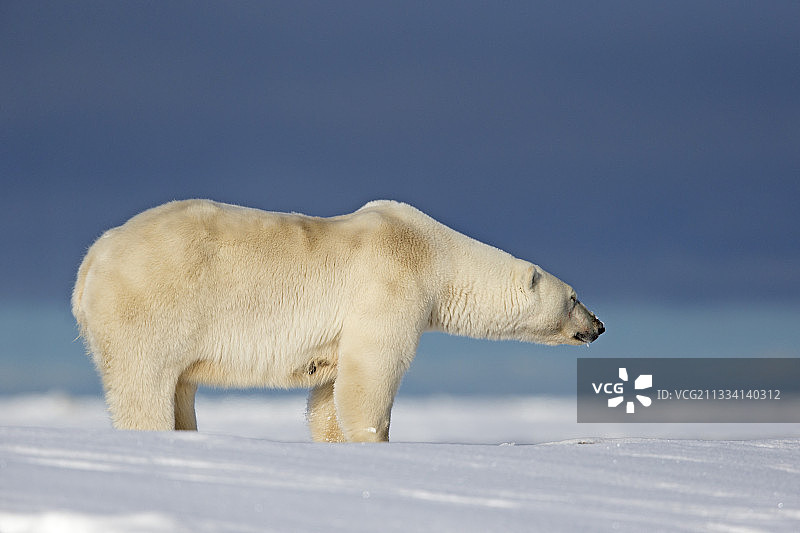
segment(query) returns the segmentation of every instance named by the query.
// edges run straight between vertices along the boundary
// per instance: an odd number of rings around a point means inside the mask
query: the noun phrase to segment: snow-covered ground
[[[574,400],[532,397],[502,398],[398,397],[389,445],[323,445],[310,443],[303,420],[304,399],[299,396],[200,396],[197,404],[200,433],[117,432],[109,429],[101,400],[55,395],[0,398],[0,532],[351,531],[800,531],[800,426],[784,424],[643,424],[599,425],[576,424]]]

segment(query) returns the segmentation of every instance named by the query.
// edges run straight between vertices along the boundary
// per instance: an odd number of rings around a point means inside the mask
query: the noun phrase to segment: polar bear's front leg
[[[313,440],[317,442],[343,442],[346,440],[338,422],[334,400],[334,383],[330,382],[313,388],[309,395],[307,407],[307,417]]]
[[[197,389],[197,385],[186,381],[182,379],[179,379],[176,387],[174,400],[175,430],[197,430],[196,416],[195,411],[195,397]]]
[[[334,399],[338,421],[346,442],[388,442],[388,437],[392,404],[403,375],[413,354],[413,350],[409,353],[405,347],[389,346],[382,342],[373,343],[368,340],[342,347],[334,387]]]

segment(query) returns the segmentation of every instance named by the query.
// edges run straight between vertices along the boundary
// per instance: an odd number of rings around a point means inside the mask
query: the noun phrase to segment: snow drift
[[[800,437],[744,441],[587,437],[533,445],[413,443],[334,445],[275,441],[282,437],[304,441],[300,397],[272,400],[261,410],[252,409],[252,399],[203,399],[199,411],[218,432],[226,430],[219,420],[227,418],[247,433],[271,433],[271,440],[202,432],[119,432],[108,429],[99,400],[57,401],[57,396],[0,401],[0,469],[0,529],[1,533],[283,531],[604,531],[796,531],[800,525]],[[522,425],[560,413],[557,401],[544,402],[548,409],[535,410],[541,399],[496,400],[472,404],[420,399],[400,404],[396,415],[399,434],[437,437],[436,420],[442,423],[439,437],[459,436],[447,418],[461,425],[461,433],[486,442],[514,427],[510,422],[527,413]],[[48,428],[26,427],[19,420],[12,425],[14,414],[46,413],[49,404],[52,417],[62,421]],[[583,425],[584,434],[614,433],[600,427]],[[298,415],[296,423],[277,415],[291,411]],[[260,422],[265,410],[278,425]],[[797,428],[783,425],[786,432],[796,434]],[[60,412],[51,408],[67,403]]]

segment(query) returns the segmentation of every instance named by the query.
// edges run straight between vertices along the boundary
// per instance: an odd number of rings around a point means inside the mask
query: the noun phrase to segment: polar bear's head
[[[582,345],[590,343],[597,339],[605,330],[603,323],[579,301],[576,292],[569,285],[535,265],[525,262],[521,269],[522,274],[517,281],[517,289],[519,293],[518,303],[515,307],[517,330],[520,340],[553,345],[560,344]]]

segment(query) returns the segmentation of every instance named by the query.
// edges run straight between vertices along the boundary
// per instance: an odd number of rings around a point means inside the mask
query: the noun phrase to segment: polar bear
[[[196,429],[194,398],[198,384],[227,387],[310,387],[306,414],[314,441],[388,441],[391,406],[402,378],[413,359],[422,332],[433,330],[479,338],[508,339],[549,344],[590,344],[605,330],[603,324],[578,300],[572,288],[537,266],[456,232],[413,207],[393,201],[374,201],[349,214],[328,218],[265,211],[204,200],[175,201],[141,212],[123,225],[105,232],[89,249],[79,269],[72,297],[72,310],[101,378],[113,423],[116,428],[149,430]]]

